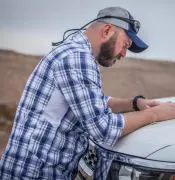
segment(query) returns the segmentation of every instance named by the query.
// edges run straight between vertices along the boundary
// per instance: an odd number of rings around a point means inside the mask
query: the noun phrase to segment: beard
[[[120,53],[115,56],[114,54],[116,41],[117,39],[117,35],[116,33],[106,42],[101,44],[100,48],[100,52],[97,58],[97,61],[101,66],[106,67],[111,67],[114,63],[115,65],[116,60],[121,60],[119,59],[123,56]]]

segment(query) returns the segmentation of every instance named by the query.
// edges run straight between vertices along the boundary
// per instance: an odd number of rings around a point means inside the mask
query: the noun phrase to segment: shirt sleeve
[[[120,114],[113,114],[110,108],[107,107],[107,99],[102,90],[100,84],[100,80],[101,81],[99,72],[95,60],[92,55],[82,52],[77,52],[71,54],[67,56],[61,60],[59,60],[54,69],[54,76],[56,85],[64,96],[71,109],[84,128],[88,133],[97,143],[101,144],[105,144],[111,146],[113,146],[121,134],[121,132],[124,127],[124,117]]]
[[[107,102],[113,97],[110,96],[105,96]]]

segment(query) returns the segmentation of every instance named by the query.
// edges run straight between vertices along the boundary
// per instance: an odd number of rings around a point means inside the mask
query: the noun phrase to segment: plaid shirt
[[[82,156],[86,153],[88,146],[88,139],[91,135],[94,140],[100,144],[114,145],[120,135],[124,125],[122,114],[113,114],[107,106],[108,97],[103,94],[101,87],[101,82],[99,69],[93,54],[91,46],[88,40],[84,34],[80,32],[54,49],[41,60],[29,78],[25,87],[18,106],[11,134],[6,148],[0,162],[0,179],[4,180],[29,179],[55,179],[66,180],[74,179],[77,173],[78,162]]]

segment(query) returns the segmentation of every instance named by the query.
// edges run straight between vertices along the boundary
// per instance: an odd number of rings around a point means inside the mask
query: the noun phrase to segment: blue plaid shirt
[[[91,135],[94,140],[100,144],[105,144],[113,146],[119,137],[123,128],[124,124],[123,118],[121,114],[113,114],[107,106],[108,97],[103,94],[101,87],[101,81],[99,69],[93,54],[91,46],[87,38],[83,33],[79,32],[54,49],[44,57],[40,61],[29,78],[25,87],[18,106],[11,134],[7,145],[0,162],[0,179],[4,180],[29,179],[54,179],[67,180],[74,179],[77,173],[78,162],[82,156],[86,153],[88,146],[88,139]]]

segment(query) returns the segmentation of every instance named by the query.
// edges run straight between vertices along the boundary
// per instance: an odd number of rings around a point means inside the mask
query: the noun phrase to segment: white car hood
[[[164,121],[162,122],[149,125],[137,130],[130,134],[124,137],[117,141],[116,145],[112,147],[108,146],[102,146],[105,148],[113,151],[118,152],[129,155],[131,155],[148,159],[163,161],[175,162],[175,118],[174,120]],[[163,102],[170,101],[174,101],[175,103],[175,97],[159,99],[157,99]]]

